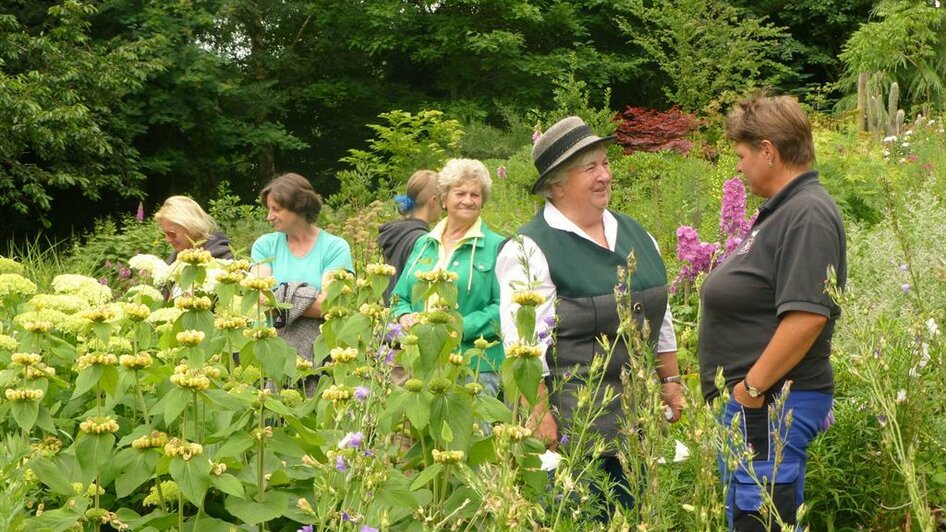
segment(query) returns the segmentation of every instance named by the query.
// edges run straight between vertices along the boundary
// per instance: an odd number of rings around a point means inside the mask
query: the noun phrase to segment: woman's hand
[[[670,416],[667,420],[671,423],[677,422],[681,417],[682,409],[684,404],[684,400],[682,391],[683,387],[682,384],[674,382],[662,384],[662,401],[670,410]]]
[[[417,322],[419,318],[419,313],[409,313],[401,315],[398,321],[399,323],[404,330],[407,330]]]
[[[764,394],[756,398],[753,398],[749,396],[744,380],[740,380],[734,387],[732,393],[733,399],[739,404],[747,408],[761,408],[764,404],[765,398]]]

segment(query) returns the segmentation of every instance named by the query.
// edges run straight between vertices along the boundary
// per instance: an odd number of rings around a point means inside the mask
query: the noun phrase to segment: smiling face
[[[772,167],[770,163],[772,155],[765,150],[765,146],[758,149],[747,143],[740,142],[735,144],[734,150],[739,160],[736,167],[737,172],[742,173],[753,194],[768,199],[772,194],[770,190]]]
[[[193,247],[191,240],[198,240],[193,237],[180,225],[165,219],[161,219],[157,222],[164,234],[166,240],[175,252],[180,252],[186,249]]]
[[[585,156],[581,157],[580,163],[567,171],[567,178],[561,183],[556,183],[551,186],[554,203],[563,213],[579,213],[595,211],[601,213],[608,207],[610,198],[612,182],[612,174],[606,151],[603,147],[599,147]]]
[[[267,221],[272,225],[274,230],[279,232],[286,233],[290,232],[295,228],[301,225],[308,225],[304,217],[282,206],[272,196],[268,196],[266,201],[267,205]]]
[[[480,216],[483,204],[482,185],[478,180],[468,179],[460,182],[450,188],[443,201],[443,205],[449,219],[459,226],[467,226],[471,224]]]

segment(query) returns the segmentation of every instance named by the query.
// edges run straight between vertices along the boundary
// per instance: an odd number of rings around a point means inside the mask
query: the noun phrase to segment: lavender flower
[[[565,446],[563,445],[567,445],[569,440],[568,436],[566,434],[562,434],[561,438],[560,436],[559,444]]]
[[[350,516],[347,512],[343,512],[342,514],[342,518],[344,522],[349,522],[351,521],[351,517]]]
[[[360,402],[364,402],[365,399],[371,394],[371,390],[368,388],[363,386],[359,386],[355,388],[355,389],[353,394],[354,398]]]
[[[350,448],[356,448],[360,447],[363,441],[364,437],[363,432],[348,432],[343,439],[338,442],[338,448],[342,449],[347,447]]]
[[[393,322],[388,325],[384,340],[387,343],[391,343],[398,339],[402,334],[402,327],[399,323]]]

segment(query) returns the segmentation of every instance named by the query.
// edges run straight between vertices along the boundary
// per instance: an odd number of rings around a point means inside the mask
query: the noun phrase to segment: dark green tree
[[[37,5],[20,5],[19,13],[35,25],[25,26],[14,13],[0,15],[0,128],[5,132],[0,138],[0,208],[29,216],[8,217],[8,230],[38,222],[48,225],[52,195],[61,192],[98,200],[108,193],[127,197],[140,195],[144,176],[138,166],[139,154],[130,141],[136,127],[122,111],[125,97],[141,88],[147,77],[163,67],[154,52],[161,44],[160,37],[115,43],[105,43],[91,39],[89,17],[95,13],[94,7],[76,0],[68,0],[41,13]]]

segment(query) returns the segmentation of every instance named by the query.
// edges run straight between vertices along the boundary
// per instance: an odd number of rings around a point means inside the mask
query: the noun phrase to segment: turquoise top
[[[321,230],[310,252],[302,257],[296,257],[291,253],[286,234],[279,232],[268,233],[258,238],[253,244],[251,255],[254,262],[261,262],[267,259],[273,259],[268,263],[273,271],[273,276],[278,283],[291,282],[304,282],[321,291],[323,274],[330,271],[343,269],[354,272],[349,244],[342,238]]]

